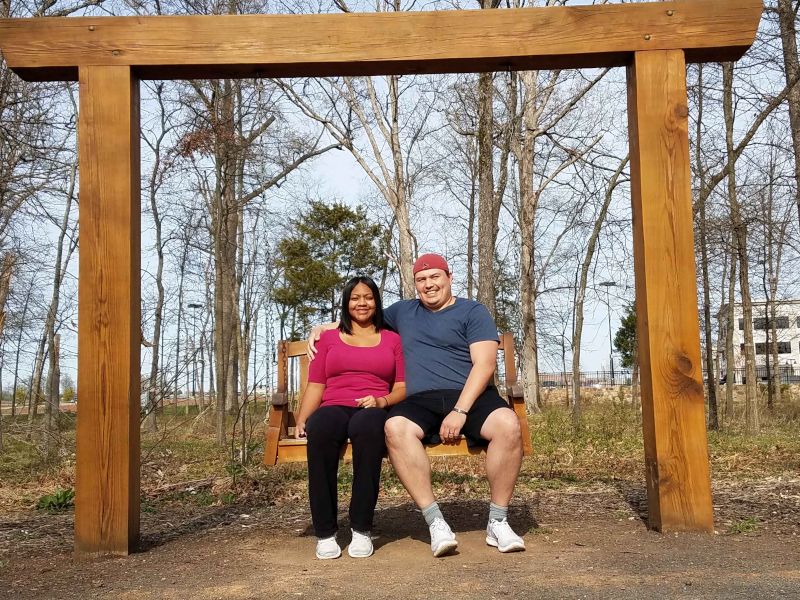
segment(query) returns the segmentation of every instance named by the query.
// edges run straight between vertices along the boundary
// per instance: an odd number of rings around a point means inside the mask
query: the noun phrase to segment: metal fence
[[[782,365],[776,369],[774,368],[768,370],[766,366],[761,365],[756,367],[756,373],[757,381],[765,383],[777,374],[781,384],[800,384],[800,369],[790,365]],[[747,380],[746,368],[736,368],[733,372],[733,384],[745,384]],[[720,377],[720,384],[726,384],[726,373],[723,372]]]
[[[631,385],[631,371],[622,369],[612,371],[608,370],[602,371],[582,371],[579,375],[579,387],[602,388],[613,387],[623,385]],[[559,373],[539,373],[539,384],[541,389],[556,388],[567,388],[572,387],[573,377],[572,372],[563,372]]]
[[[579,375],[579,387],[602,388],[631,385],[632,375],[630,370],[616,370],[612,371],[607,370],[603,371],[582,371]],[[560,373],[539,373],[540,388],[544,389],[553,388],[568,388],[572,386],[573,375],[570,371]],[[792,366],[782,365],[779,369],[779,380],[781,384],[800,384],[800,369]],[[756,367],[756,375],[759,382],[766,383],[775,373],[774,369],[768,371],[764,365]],[[737,367],[734,371],[733,384],[746,384],[746,369]],[[726,376],[723,372],[718,380],[720,384],[726,384]],[[707,375],[704,371],[703,376],[704,383],[708,379]]]

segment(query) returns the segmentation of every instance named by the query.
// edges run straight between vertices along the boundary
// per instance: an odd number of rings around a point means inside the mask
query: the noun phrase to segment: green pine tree
[[[617,331],[614,338],[614,346],[621,356],[621,366],[628,369],[633,367],[633,363],[636,344],[636,313],[634,304],[630,304],[626,307],[626,311],[621,321],[620,327]]]
[[[339,203],[327,204],[320,201],[312,201],[307,210],[291,222],[293,232],[279,242],[277,265],[282,271],[282,284],[273,289],[273,298],[282,308],[282,333],[292,339],[302,338],[314,319],[337,320],[341,289],[346,281],[357,274],[376,277],[388,266],[384,251],[387,243],[387,233],[384,227],[369,220],[365,210],[359,206],[354,209]]]

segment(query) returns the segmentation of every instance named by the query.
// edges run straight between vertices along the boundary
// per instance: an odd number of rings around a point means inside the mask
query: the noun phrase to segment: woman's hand
[[[386,403],[385,397],[376,397],[372,395],[369,395],[362,398],[355,399],[355,401],[360,408],[366,408],[377,407],[381,408],[385,407]]]
[[[295,438],[298,439],[307,437],[306,430],[306,421],[298,421],[295,426]]]

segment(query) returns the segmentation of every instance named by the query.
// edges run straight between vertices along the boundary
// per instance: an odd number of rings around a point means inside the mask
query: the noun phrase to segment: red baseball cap
[[[413,266],[413,274],[416,274],[417,272],[429,269],[440,269],[444,271],[448,274],[450,273],[448,263],[441,255],[433,253],[419,255]]]

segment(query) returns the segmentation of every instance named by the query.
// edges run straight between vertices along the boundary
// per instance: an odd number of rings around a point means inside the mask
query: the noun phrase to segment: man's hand
[[[307,355],[309,360],[313,360],[317,352],[316,347],[316,342],[320,339],[321,335],[325,330],[322,325],[317,325],[312,328],[307,341]]]
[[[461,430],[466,421],[466,415],[465,415],[452,411],[446,416],[441,425],[439,435],[444,444],[454,444],[459,441]]]
[[[337,322],[328,323],[312,327],[311,331],[307,340],[307,355],[309,360],[313,360],[317,352],[316,343],[320,338],[321,334],[325,331],[337,328],[340,322],[336,321]]]

